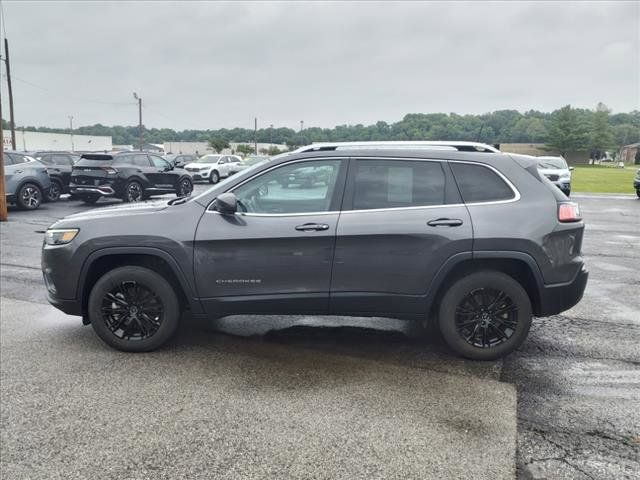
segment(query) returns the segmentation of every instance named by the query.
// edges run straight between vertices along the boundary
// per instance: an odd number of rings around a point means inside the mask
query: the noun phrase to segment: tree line
[[[308,127],[301,131],[296,131],[290,128],[263,128],[256,130],[243,128],[175,131],[167,128],[144,128],[144,142],[155,143],[186,141],[213,142],[266,143],[286,144],[291,148],[315,142],[348,141],[417,140],[451,140],[478,141],[491,144],[516,143],[542,143],[559,152],[576,151],[602,152],[608,150],[614,150],[623,145],[640,142],[640,110],[611,114],[606,105],[600,103],[594,110],[574,108],[569,105],[549,113],[532,110],[522,113],[516,110],[501,110],[479,115],[461,115],[453,113],[413,113],[394,123],[379,121],[371,125],[340,125],[333,128]],[[97,124],[74,129],[75,134],[111,136],[114,144],[138,145],[138,126],[106,126]],[[70,133],[69,129],[26,126],[25,130],[56,133]]]

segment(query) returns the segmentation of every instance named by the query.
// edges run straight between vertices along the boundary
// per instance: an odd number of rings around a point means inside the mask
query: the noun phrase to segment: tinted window
[[[464,201],[468,203],[483,202],[503,200],[514,198],[514,193],[510,187],[492,170],[484,166],[451,162],[451,165],[459,188]]]
[[[53,160],[53,156],[51,155],[43,155],[43,156],[39,158],[37,156],[36,158],[43,163],[47,164],[49,165],[54,163]]]
[[[354,186],[353,209],[358,210],[419,206],[439,205],[444,203],[445,191],[445,176],[441,164],[437,162],[414,161],[370,160],[360,160],[356,162]]]
[[[249,213],[278,214],[314,212],[321,212],[330,210],[339,171],[342,162],[338,160],[319,160],[317,161],[296,163],[282,166],[267,172],[251,180],[237,188],[234,192],[239,200],[239,210]]]
[[[25,163],[29,162],[29,159],[25,156],[21,154],[14,153],[10,154],[10,155],[13,161],[13,164],[18,164]]]
[[[146,155],[142,154],[138,154],[136,155],[132,155],[132,163],[137,166],[146,167],[150,166],[149,157]]]
[[[164,169],[168,167],[169,165],[165,160],[159,157],[154,156],[150,156],[152,162],[155,167],[160,169]]]

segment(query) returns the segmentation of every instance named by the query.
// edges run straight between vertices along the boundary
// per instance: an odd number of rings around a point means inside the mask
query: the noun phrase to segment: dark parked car
[[[108,154],[84,154],[78,162],[73,166],[70,184],[70,192],[87,203],[95,203],[102,196],[119,198],[127,202],[137,202],[148,198],[153,195],[173,193],[180,197],[191,195],[193,188],[191,177],[182,169],[173,167],[170,163],[158,156],[142,152],[134,153],[129,152],[112,155]]]
[[[167,154],[162,157],[169,162],[175,167],[183,168],[187,164],[194,162],[198,160],[198,156],[190,154]]]
[[[37,160],[46,165],[51,181],[51,187],[48,194],[44,199],[48,201],[57,201],[61,194],[65,194],[70,192],[69,187],[72,169],[73,165],[80,159],[80,155],[66,152],[35,152],[33,155]]]
[[[634,187],[636,191],[638,197],[640,198],[640,169],[638,169],[635,176],[634,181]]]
[[[526,339],[533,316],[554,315],[572,307],[581,299],[588,277],[580,252],[584,228],[577,204],[571,202],[539,172],[535,158],[486,152],[462,152],[455,148],[378,148],[374,145],[344,152],[324,145],[321,151],[312,146],[252,166],[196,197],[129,207],[114,207],[73,215],[54,223],[46,232],[42,266],[50,303],[69,314],[81,316],[109,346],[126,351],[147,351],[160,347],[175,333],[182,311],[189,310],[193,318],[208,318],[239,314],[309,314],[392,317],[437,324],[448,345],[459,354],[472,359],[495,359],[512,351]],[[328,171],[326,184],[292,189],[282,189],[282,181],[310,167]]]
[[[49,191],[51,181],[45,166],[31,157],[21,152],[9,151],[4,151],[4,160],[5,172],[4,170],[5,191],[7,202],[16,204],[18,208],[26,210],[32,210],[38,208]]]

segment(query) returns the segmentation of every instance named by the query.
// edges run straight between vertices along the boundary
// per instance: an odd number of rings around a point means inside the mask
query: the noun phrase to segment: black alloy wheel
[[[58,201],[62,193],[62,185],[57,181],[53,180],[52,182],[51,180],[51,185],[47,195],[46,198],[48,202],[54,202]]]
[[[102,319],[111,333],[117,338],[122,340],[135,341],[144,340],[153,336],[158,330],[163,320],[164,314],[164,307],[160,298],[146,286],[134,281],[123,281],[116,285],[109,291],[105,293],[102,299]]]
[[[192,181],[188,178],[183,178],[180,182],[177,194],[178,197],[187,197],[191,195],[193,191],[193,185]]]
[[[468,293],[457,306],[455,319],[456,331],[470,345],[481,348],[491,348],[508,340],[515,332],[518,320],[518,307],[504,291],[491,288],[479,288]]]
[[[153,270],[139,266],[122,266],[109,271],[98,280],[91,290],[87,307],[89,320],[96,334],[107,344],[116,349],[131,352],[144,352],[156,349],[166,343],[173,335],[178,328],[181,311],[180,303],[174,288],[164,276]]]
[[[40,206],[43,197],[41,189],[37,185],[33,183],[26,183],[19,189],[16,201],[17,205],[20,209],[27,210],[32,210],[36,209]]]
[[[531,300],[521,284],[514,278],[500,271],[483,270],[465,275],[452,283],[440,301],[438,312],[438,322],[443,338],[450,347],[461,356],[475,360],[494,360],[507,354],[519,347],[526,338],[531,324],[532,316]]]
[[[128,203],[139,202],[144,199],[144,192],[143,188],[139,182],[135,181],[131,181],[126,185],[124,195],[124,201]]]

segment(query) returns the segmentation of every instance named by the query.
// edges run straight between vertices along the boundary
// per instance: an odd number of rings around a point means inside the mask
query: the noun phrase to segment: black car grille
[[[559,179],[559,175],[555,174],[549,174],[545,176],[552,181],[557,181]]]

